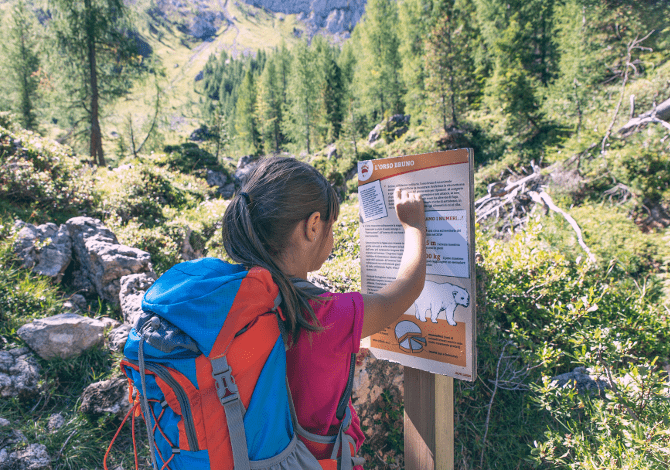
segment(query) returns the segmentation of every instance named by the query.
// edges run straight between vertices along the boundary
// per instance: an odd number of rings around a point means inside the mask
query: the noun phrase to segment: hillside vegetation
[[[206,183],[207,170],[218,171],[229,184],[240,156],[288,153],[312,164],[326,176],[343,197],[333,254],[319,272],[338,292],[360,289],[358,222],[355,169],[357,161],[467,146],[475,149],[477,199],[537,171],[536,185],[577,222],[592,261],[566,218],[520,191],[505,207],[476,224],[478,376],[476,383],[455,381],[456,469],[665,469],[670,445],[670,276],[670,167],[668,125],[658,118],[619,132],[631,118],[652,110],[670,97],[667,31],[670,8],[661,1],[465,1],[371,0],[361,22],[340,49],[319,36],[301,42],[270,13],[237,6],[235,25],[266,49],[253,54],[235,54],[220,41],[233,31],[222,26],[213,42],[180,43],[185,36],[169,21],[160,23],[141,2],[133,24],[153,50],[130,79],[132,93],[110,98],[103,123],[109,168],[84,162],[86,126],[69,115],[42,80],[26,92],[35,106],[23,114],[21,89],[16,87],[0,105],[14,113],[0,115],[0,346],[6,351],[26,344],[16,333],[20,325],[65,311],[64,302],[77,292],[67,270],[60,284],[23,268],[13,248],[17,219],[37,225],[85,214],[101,219],[124,244],[148,251],[157,274],[192,256],[224,256],[219,223],[228,201]],[[79,397],[88,384],[117,375],[121,354],[101,346],[71,360],[39,360],[43,379],[38,396],[2,399],[0,415],[22,431],[28,442],[46,444],[54,468],[102,468],[102,456],[120,421],[113,413],[93,417],[80,411]],[[387,399],[375,416],[390,436],[381,448],[364,447],[368,468],[402,468],[402,405]],[[123,320],[119,308],[90,294],[85,315]],[[110,468],[132,468],[132,443],[124,433],[111,458]],[[598,385],[587,392],[553,379],[577,369]],[[175,123],[185,120],[200,130],[201,141],[186,144]],[[76,150],[53,141],[64,119],[73,125],[69,141]],[[60,412],[69,425],[48,434],[50,416]],[[409,127],[392,127],[395,115],[411,115]],[[257,31],[272,32],[271,24],[287,33],[263,40]],[[376,142],[367,136],[381,122]],[[0,426],[0,442],[11,433]],[[146,449],[139,450],[147,469]],[[191,81],[202,69],[202,81]]]

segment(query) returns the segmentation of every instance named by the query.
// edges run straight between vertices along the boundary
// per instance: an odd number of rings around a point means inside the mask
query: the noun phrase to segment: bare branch
[[[596,258],[585,243],[583,239],[583,236],[580,228],[576,221],[567,213],[555,205],[550,196],[545,191],[537,192],[532,191],[528,193],[535,202],[542,203],[551,210],[562,215],[571,226],[576,233],[578,242],[587,254],[589,259],[593,264],[597,264]]]

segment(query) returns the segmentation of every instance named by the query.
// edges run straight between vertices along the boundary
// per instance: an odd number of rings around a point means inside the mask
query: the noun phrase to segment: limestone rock
[[[119,244],[116,236],[97,219],[86,217],[77,217],[69,220],[66,223],[73,241],[73,247],[75,255],[79,263],[79,268],[75,275],[75,284],[80,283],[85,285],[87,280],[100,297],[114,304],[119,303],[120,280],[122,276],[144,272],[153,272],[149,253],[138,249]]]
[[[40,378],[40,368],[33,354],[26,348],[17,348],[19,349],[0,350],[0,396],[4,398],[9,397],[29,397],[38,393],[38,382]]]
[[[381,137],[385,136],[391,140],[394,140],[402,136],[409,129],[410,119],[410,115],[404,115],[398,114],[390,117],[379,124],[371,131],[368,137],[368,143],[373,144],[378,141]]]
[[[18,256],[23,262],[23,267],[34,271],[39,274],[46,275],[60,281],[72,258],[72,242],[68,231],[65,225],[58,226],[53,223],[49,223],[37,226],[19,221],[16,225],[20,228],[14,245],[14,249]]]
[[[120,285],[119,299],[124,320],[126,324],[134,325],[136,320],[142,312],[141,305],[142,298],[146,292],[156,280],[156,276],[152,273],[141,273],[128,275],[121,278]]]
[[[10,425],[11,424],[9,420],[0,417],[0,427],[5,427]]]
[[[233,176],[236,184],[240,187],[244,186],[249,177],[252,172],[257,166],[259,161],[258,158],[251,155],[247,155],[240,158],[238,162],[237,169]]]
[[[63,305],[64,309],[68,310],[72,313],[75,313],[79,311],[83,312],[87,311],[87,303],[85,297],[79,294],[73,294],[69,299],[65,301]]]
[[[45,445],[41,444],[31,444],[25,447],[14,451],[10,453],[7,448],[0,450],[0,470],[51,470],[51,458],[48,453]]]
[[[576,387],[580,394],[587,393],[604,394],[605,390],[609,387],[608,383],[603,380],[599,377],[592,377],[587,369],[583,367],[576,367],[572,372],[561,374],[551,379],[551,381],[556,383],[559,387]]]
[[[132,327],[131,325],[125,323],[110,331],[108,335],[108,342],[110,350],[115,351],[123,350]]]
[[[93,319],[76,314],[66,313],[47,318],[35,320],[21,327],[17,333],[43,360],[58,357],[64,358],[76,356],[88,349],[102,343],[105,325],[102,321]]]
[[[209,186],[218,186],[220,187],[226,185],[228,179],[226,174],[221,172],[214,171],[208,168],[206,175],[206,180]]]
[[[95,383],[88,386],[84,391],[81,397],[81,404],[80,411],[89,415],[97,415],[108,412],[116,415],[122,417],[127,413],[131,406],[128,400],[128,381],[122,376],[111,379]]]
[[[48,421],[47,426],[48,430],[52,433],[56,431],[60,428],[65,424],[65,419],[61,413],[56,413],[51,415]]]

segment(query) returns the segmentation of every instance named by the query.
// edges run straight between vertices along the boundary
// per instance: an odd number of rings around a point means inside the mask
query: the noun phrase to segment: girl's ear
[[[307,218],[305,222],[305,235],[309,241],[316,241],[317,236],[319,232],[319,223],[321,222],[321,218],[320,214],[317,210]]]

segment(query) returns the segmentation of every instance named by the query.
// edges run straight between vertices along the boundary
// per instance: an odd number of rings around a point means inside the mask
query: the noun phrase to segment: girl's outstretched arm
[[[421,293],[425,284],[426,268],[426,227],[424,205],[422,197],[418,194],[400,190],[396,188],[394,193],[395,209],[399,219],[404,229],[404,251],[396,280],[374,294],[363,294],[364,306],[364,318],[362,330],[362,337],[366,337],[381,331],[391,324],[411,306]]]

